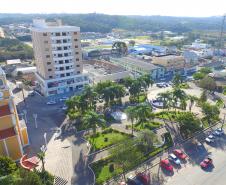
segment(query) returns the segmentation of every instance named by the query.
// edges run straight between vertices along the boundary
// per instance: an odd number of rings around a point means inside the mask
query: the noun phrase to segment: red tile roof
[[[0,117],[3,116],[10,115],[11,114],[10,109],[8,105],[3,105],[5,106],[0,106]]]
[[[0,140],[10,137],[14,136],[15,135],[16,135],[15,131],[13,127],[3,130],[0,130]]]

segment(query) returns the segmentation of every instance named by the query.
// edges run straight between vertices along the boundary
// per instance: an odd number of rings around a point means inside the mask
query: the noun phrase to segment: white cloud
[[[0,0],[0,13],[94,13],[92,12],[109,14],[132,15],[157,15],[180,16],[191,16],[189,17],[198,16],[202,17],[206,16],[223,15],[226,11],[226,0]]]

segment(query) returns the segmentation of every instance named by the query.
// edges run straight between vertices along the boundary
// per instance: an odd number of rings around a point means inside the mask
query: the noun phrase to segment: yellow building
[[[8,156],[9,157],[16,161],[20,159],[22,157],[23,153],[23,147],[27,145],[29,145],[29,141],[27,132],[27,128],[25,124],[19,121],[19,120],[16,107],[13,100],[13,97],[9,88],[7,85],[4,71],[3,71],[0,66],[0,155]]]

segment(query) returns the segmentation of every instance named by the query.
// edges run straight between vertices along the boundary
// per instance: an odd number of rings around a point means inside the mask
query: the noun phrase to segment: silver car
[[[169,156],[169,160],[177,165],[180,165],[181,163],[180,161],[174,154],[170,154]]]

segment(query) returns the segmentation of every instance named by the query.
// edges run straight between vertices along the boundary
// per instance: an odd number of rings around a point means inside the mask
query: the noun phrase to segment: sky
[[[174,16],[200,17],[217,16],[222,15],[226,13],[226,0],[0,0],[0,13],[95,13],[101,13],[115,15],[151,15]]]

